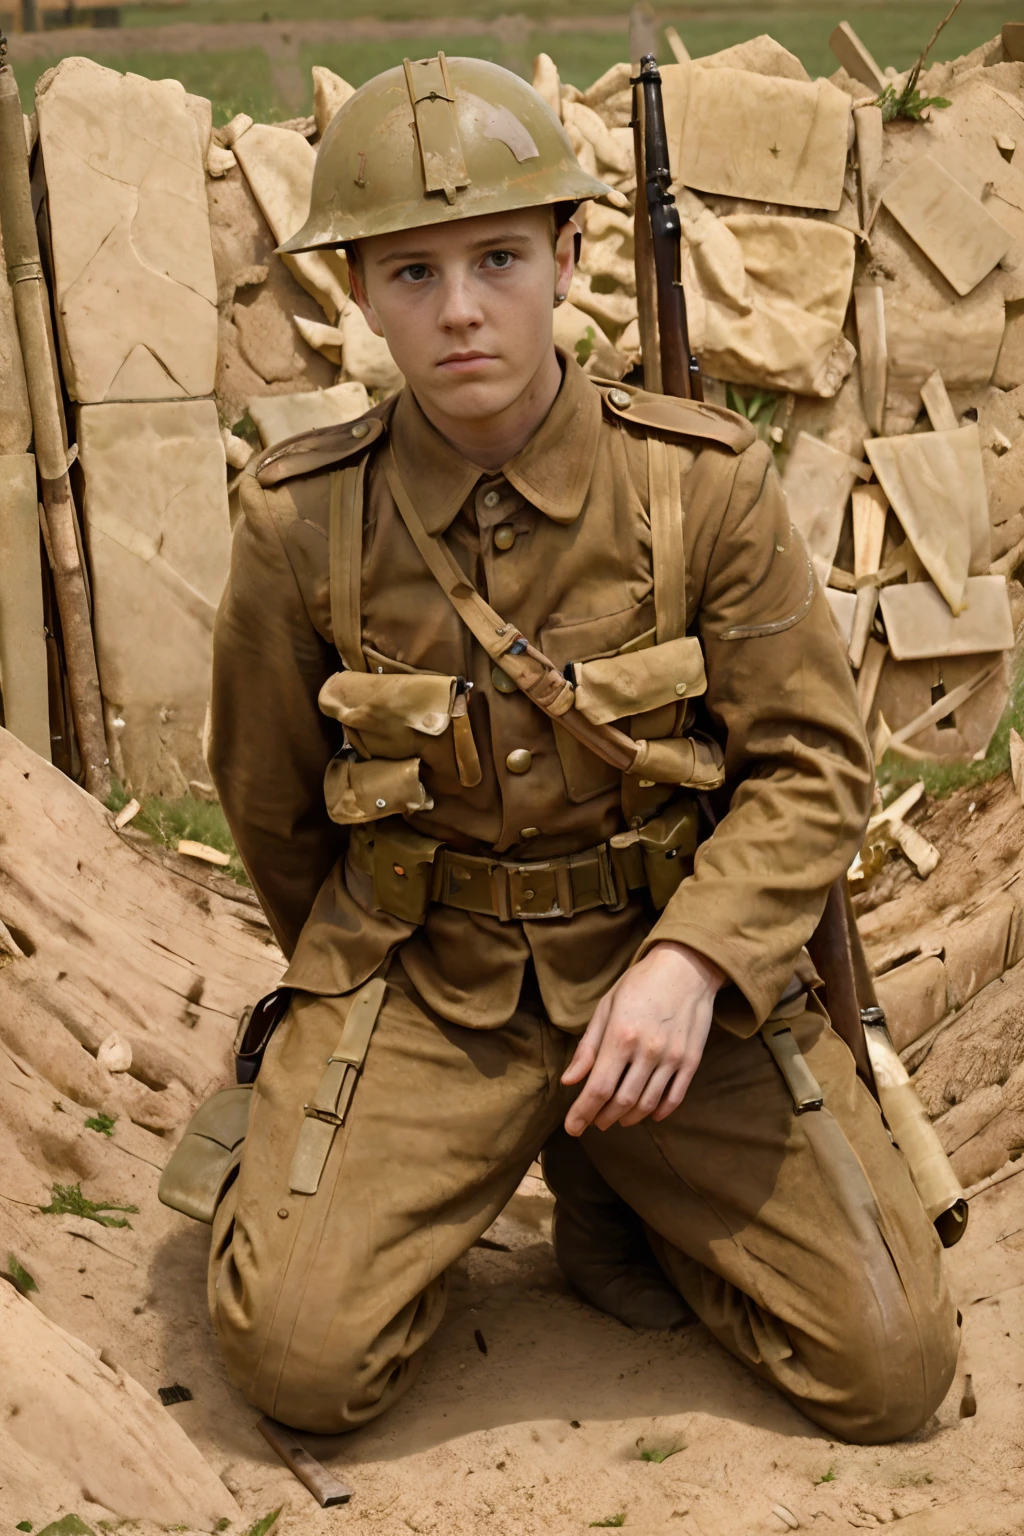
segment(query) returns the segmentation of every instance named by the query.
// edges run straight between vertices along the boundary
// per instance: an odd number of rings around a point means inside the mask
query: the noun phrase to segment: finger
[[[653,1071],[658,1068],[657,1058],[653,1059],[648,1055],[634,1057],[628,1064],[628,1068],[596,1117],[594,1123],[598,1129],[605,1130],[620,1121],[624,1115],[633,1110],[645,1091]]]
[[[620,1045],[606,1037],[598,1054],[597,1060],[587,1079],[585,1086],[566,1117],[565,1127],[569,1134],[578,1135],[592,1122],[616,1091],[629,1064],[629,1053]]]
[[[623,1127],[630,1127],[639,1123],[653,1113],[660,1105],[667,1089],[678,1069],[678,1062],[674,1059],[660,1064],[651,1075],[635,1105],[630,1109],[621,1115],[619,1122]]]
[[[607,994],[600,1000],[584,1033],[579,1040],[570,1063],[561,1076],[562,1085],[570,1086],[583,1080],[594,1066],[606,1029],[610,1011],[610,999]]]
[[[674,1112],[682,1104],[696,1071],[698,1061],[684,1063],[677,1071],[661,1102],[652,1113],[652,1118],[656,1121],[662,1121]]]

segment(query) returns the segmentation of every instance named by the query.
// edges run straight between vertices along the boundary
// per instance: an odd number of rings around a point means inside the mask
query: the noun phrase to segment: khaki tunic
[[[319,688],[340,667],[331,628],[327,542],[330,466],[304,474],[301,452],[287,481],[264,488],[257,473],[243,476],[231,572],[216,624],[211,769],[241,855],[290,963],[285,983],[321,995],[346,993],[373,973],[394,946],[422,997],[446,1019],[471,1027],[496,1027],[514,1012],[526,963],[532,957],[547,1014],[558,1027],[579,1033],[602,995],[635,957],[660,939],[682,941],[711,958],[729,978],[715,1016],[737,1035],[755,1032],[780,997],[820,916],[827,890],[854,857],[869,811],[871,769],[850,672],[802,543],[791,527],[769,453],[738,420],[720,416],[743,451],[671,431],[660,433],[679,456],[682,473],[687,625],[703,645],[708,683],[697,722],[723,746],[727,779],[714,804],[719,823],[698,852],[694,869],[655,921],[639,896],[619,912],[597,909],[566,919],[508,923],[435,904],[419,930],[373,908],[369,879],[344,861],[346,832],[327,817],[322,786],[326,766],[342,744],[341,729],[317,708]],[[429,532],[440,534],[490,605],[560,666],[613,653],[654,627],[645,428],[614,412],[574,362],[564,359],[564,382],[548,417],[524,449],[498,472],[483,471],[462,458],[428,423],[408,389],[382,409],[400,473]],[[460,674],[473,684],[469,716],[483,771],[476,789],[459,784],[450,730],[417,746],[433,808],[408,818],[416,829],[465,852],[532,861],[593,848],[624,828],[620,775],[561,730],[522,694],[497,691],[490,664],[422,562],[391,498],[379,447],[369,450],[361,585],[364,653],[372,670]],[[683,404],[659,399],[661,418],[691,424]],[[510,773],[505,759],[518,748],[532,754],[528,773]],[[507,549],[494,540],[498,527],[516,535]]]
[[[336,670],[328,574],[328,482],[322,436],[286,453],[288,477],[275,487],[245,476],[230,579],[216,626],[212,771],[243,858],[290,961],[286,982],[297,990],[257,1077],[240,1171],[217,1210],[210,1270],[210,1308],[231,1378],[260,1409],[305,1430],[333,1432],[367,1423],[409,1386],[444,1312],[448,1269],[497,1216],[540,1149],[561,1210],[585,1226],[611,1188],[637,1215],[664,1273],[721,1343],[831,1433],[868,1441],[910,1433],[937,1407],[953,1376],[958,1336],[935,1235],[875,1105],[813,995],[780,1002],[832,884],[852,859],[868,812],[871,771],[847,665],[765,450],[724,414],[713,428],[735,444],[709,444],[669,429],[700,417],[677,403],[639,395],[628,410],[658,419],[682,470],[688,624],[704,648],[708,686],[696,720],[722,744],[727,780],[708,805],[718,824],[660,916],[642,899],[565,918],[508,922],[434,905],[419,928],[374,909],[370,879],[345,861],[346,833],[325,814],[323,775],[342,737],[316,704],[320,687]],[[534,439],[498,473],[470,466],[430,428],[409,392],[380,410],[402,475],[429,530],[440,532],[489,603],[560,665],[611,654],[654,627],[645,435],[567,360],[561,393]],[[450,733],[422,742],[422,776],[434,805],[410,820],[464,853],[533,860],[590,849],[624,828],[623,781],[520,695],[496,688],[489,662],[424,567],[390,498],[377,445],[369,450],[359,594],[364,655],[373,671],[429,670],[473,682],[469,717],[483,774],[476,789],[460,786]],[[552,1140],[574,1096],[559,1080],[596,1002],[636,955],[661,938],[683,941],[713,958],[728,976],[706,1051],[682,1106],[664,1122],[586,1132],[575,1172]],[[377,970],[388,979],[355,1088],[341,1116],[317,1118],[322,1088],[345,1055],[354,989]],[[824,1108],[801,1116],[756,1029],[774,1010],[786,1020],[822,1090]],[[527,773],[509,772],[507,754],[523,747],[532,755]],[[315,1179],[302,1172],[310,1131],[319,1150]]]

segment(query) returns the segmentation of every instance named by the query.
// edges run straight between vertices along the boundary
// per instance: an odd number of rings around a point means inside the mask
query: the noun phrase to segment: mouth
[[[440,360],[438,367],[445,372],[458,374],[477,372],[497,360],[492,354],[476,350],[470,350],[461,352],[455,352]]]

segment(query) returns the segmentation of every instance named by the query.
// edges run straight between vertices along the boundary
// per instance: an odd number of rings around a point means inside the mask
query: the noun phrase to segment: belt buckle
[[[552,861],[521,865],[503,865],[507,875],[508,906],[511,917],[520,920],[540,919],[571,915],[571,901],[567,910],[560,900],[559,867]]]

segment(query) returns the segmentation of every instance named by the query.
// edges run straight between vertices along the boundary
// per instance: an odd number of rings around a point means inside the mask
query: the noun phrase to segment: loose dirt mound
[[[255,1433],[256,1415],[227,1384],[213,1347],[205,1304],[206,1232],[158,1205],[158,1171],[194,1100],[227,1073],[227,1051],[237,1009],[273,984],[281,964],[257,909],[204,887],[116,835],[104,810],[5,734],[0,734],[0,912],[23,955],[0,969],[0,1261],[31,1276],[39,1289],[4,1305],[4,1339],[20,1340],[17,1366],[0,1371],[0,1514],[40,1526],[72,1510],[91,1523],[140,1517],[139,1488],[150,1479],[150,1517],[133,1528],[208,1530],[222,1517],[237,1534],[281,1504],[275,1533],[318,1536],[353,1520],[365,1536],[434,1532],[450,1536],[582,1536],[592,1523],[618,1523],[645,1536],[764,1536],[791,1528],[775,1506],[818,1533],[893,1525],[904,1536],[1018,1536],[1024,1524],[1020,1407],[1024,1368],[1024,1180],[1012,1178],[975,1197],[968,1237],[948,1258],[964,1319],[964,1357],[949,1399],[918,1437],[891,1447],[861,1448],[832,1443],[784,1402],[750,1378],[696,1326],[673,1335],[632,1333],[582,1305],[559,1279],[548,1238],[551,1203],[539,1180],[530,1177],[488,1236],[504,1248],[474,1249],[457,1269],[449,1314],[416,1387],[388,1418],[346,1439],[306,1443],[356,1489],[348,1510],[321,1512]],[[997,843],[984,829],[1010,823],[1008,791],[999,783],[980,793],[965,836],[959,799],[944,803],[925,829],[946,857],[924,888],[894,872],[887,920],[895,936],[913,932],[900,903],[957,887],[956,859]],[[93,1386],[85,1451],[46,1408],[48,1388],[26,1360],[45,1317],[75,1337],[45,1333]],[[41,1214],[55,1184],[77,1185],[93,1203],[138,1206],[137,1213],[99,1212],[132,1225],[110,1228],[78,1215]],[[132,1046],[134,1079],[98,1067],[94,1041],[114,1030]],[[49,1438],[33,1430],[29,1473],[17,1418],[55,1426]],[[162,1409],[156,1389],[181,1384],[193,1398]],[[966,1371],[972,1374],[977,1416],[960,1418]],[[119,1115],[109,1136],[84,1124],[100,1112]],[[153,1396],[141,1403],[120,1370]],[[168,1447],[178,1446],[175,1479],[167,1471]],[[7,1315],[30,1323],[15,1334]]]

